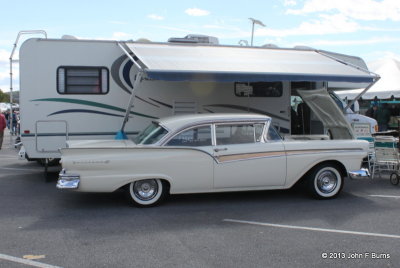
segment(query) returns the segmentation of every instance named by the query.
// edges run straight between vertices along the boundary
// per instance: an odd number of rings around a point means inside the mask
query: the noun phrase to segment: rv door
[[[323,89],[309,90],[297,90],[297,91],[304,101],[310,108],[318,118],[323,124],[325,128],[331,136],[332,139],[354,139],[355,137],[352,128],[337,105],[333,100],[326,89],[322,88]]]

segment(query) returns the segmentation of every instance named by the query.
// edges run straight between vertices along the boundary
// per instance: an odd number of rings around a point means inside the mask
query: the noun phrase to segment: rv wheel
[[[396,173],[392,173],[390,176],[390,181],[392,185],[398,185],[400,180],[398,174]]]
[[[50,166],[55,166],[59,164],[60,160],[59,158],[47,158],[47,165]],[[38,159],[37,161],[40,165],[45,166],[46,164],[46,158],[40,158],[42,159]]]

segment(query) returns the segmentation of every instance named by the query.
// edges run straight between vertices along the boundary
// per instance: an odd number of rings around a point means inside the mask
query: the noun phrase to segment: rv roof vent
[[[264,48],[278,48],[278,46],[274,44],[265,44],[261,46]]]
[[[316,50],[313,48],[308,46],[298,45],[299,46],[294,46],[294,49],[303,50]]]
[[[210,44],[217,45],[220,43],[219,42],[218,38],[210,36],[204,35],[198,35],[190,34],[192,35],[188,35],[182,38],[174,37],[169,38],[168,41],[168,42],[177,43],[189,43],[206,44]]]
[[[64,35],[60,38],[63,39],[68,39],[77,40],[78,38],[72,35]]]

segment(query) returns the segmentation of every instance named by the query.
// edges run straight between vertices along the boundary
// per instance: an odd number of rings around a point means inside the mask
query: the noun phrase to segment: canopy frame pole
[[[352,100],[350,101],[344,109],[344,111],[345,111],[353,105],[357,100],[361,98],[363,94],[367,92],[373,85],[381,79],[382,78],[378,75],[374,80],[372,83],[371,83],[360,93]]]
[[[349,66],[353,68],[357,69],[370,75],[373,75],[374,77],[373,81],[360,93],[352,100],[348,103],[346,107],[343,108],[343,112],[346,112],[348,108],[350,108],[357,100],[361,98],[363,94],[367,92],[375,83],[379,81],[381,77],[377,74],[369,70],[356,65],[351,63],[335,57],[331,55],[327,54],[320,50],[314,50],[318,53],[322,55],[337,61],[341,63]]]
[[[123,132],[126,124],[129,120],[129,117],[131,110],[132,109],[135,97],[134,91],[139,87],[139,85],[143,79],[143,71],[139,71],[136,75],[136,76],[131,93],[130,99],[126,111],[123,123],[121,128],[121,132]]]
[[[379,75],[367,69],[361,67],[352,63],[344,61],[343,59],[340,59],[328,54],[324,53],[324,51],[320,50],[316,50],[314,51],[324,56],[332,59],[341,63],[349,66],[353,68],[357,69],[366,73],[372,75],[376,77],[380,77]]]
[[[122,44],[121,42],[117,42],[118,45],[126,55],[136,66],[139,70],[143,70],[143,69],[132,56],[126,49]]]
[[[142,67],[138,64],[134,58],[124,47],[119,41],[118,45],[127,56],[139,70],[135,77],[135,79],[133,85],[129,102],[127,107],[126,110],[125,116],[120,130],[117,134],[115,138],[118,139],[127,139],[127,137],[124,131],[126,124],[129,121],[131,110],[132,109],[135,97],[135,91],[139,86],[144,76],[144,71]]]

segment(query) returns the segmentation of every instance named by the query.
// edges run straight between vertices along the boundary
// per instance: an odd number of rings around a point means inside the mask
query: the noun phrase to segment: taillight
[[[375,125],[374,127],[376,133],[377,132],[379,131],[378,126],[379,125]]]

